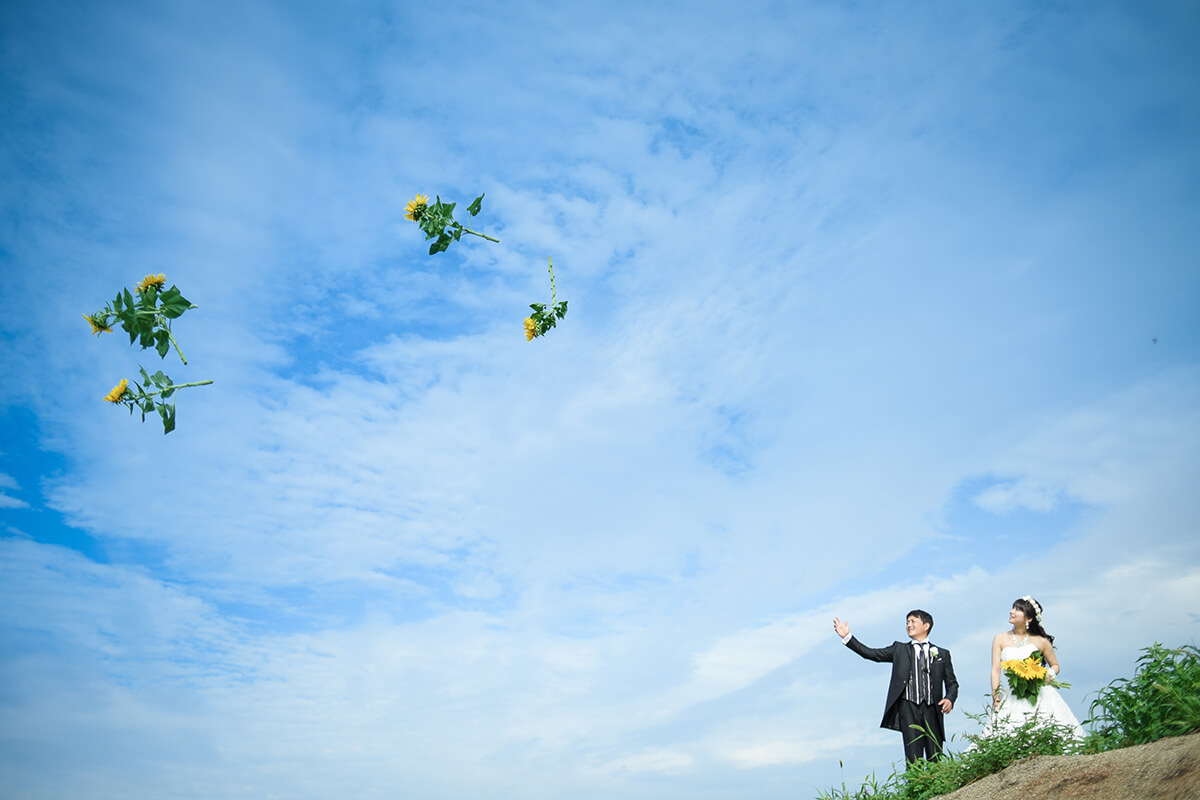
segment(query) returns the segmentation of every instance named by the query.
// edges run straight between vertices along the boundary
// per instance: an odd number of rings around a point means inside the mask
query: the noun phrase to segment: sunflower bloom
[[[530,341],[538,335],[537,332],[536,324],[532,318],[525,318],[524,323],[524,328],[526,340]]]
[[[418,193],[412,200],[407,203],[405,210],[405,218],[411,221],[418,222],[423,217],[428,205],[429,197]]]
[[[121,379],[119,383],[103,398],[105,402],[115,403],[119,403],[128,391],[128,379]]]
[[[166,281],[165,274],[151,274],[147,275],[137,284],[136,291],[139,293],[143,293],[152,288],[156,290],[161,290]]]
[[[88,321],[91,326],[93,334],[98,335],[104,332],[113,332],[108,323],[105,315],[99,313],[92,316],[83,314],[84,319]]]

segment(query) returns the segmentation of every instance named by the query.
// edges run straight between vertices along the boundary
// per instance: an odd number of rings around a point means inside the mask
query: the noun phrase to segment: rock
[[[1059,756],[1036,756],[1015,763],[1004,770],[942,797],[938,800],[1091,800],[1200,800],[1200,732],[1093,755]]]

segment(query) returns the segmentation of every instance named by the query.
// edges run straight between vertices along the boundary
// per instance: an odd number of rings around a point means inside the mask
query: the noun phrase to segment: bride
[[[1001,665],[1004,661],[1024,659],[1039,650],[1050,677],[1058,677],[1059,665],[1053,646],[1054,637],[1048,634],[1042,626],[1042,608],[1033,597],[1027,595],[1013,602],[1009,617],[1012,629],[995,636],[992,647],[991,680],[993,709],[984,733],[1002,732],[1016,728],[1033,718],[1069,728],[1076,739],[1083,739],[1084,732],[1078,721],[1056,688],[1047,684],[1040,687],[1035,703],[1013,695]]]

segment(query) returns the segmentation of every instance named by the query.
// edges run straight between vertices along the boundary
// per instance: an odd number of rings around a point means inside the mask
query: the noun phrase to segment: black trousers
[[[923,757],[929,760],[939,760],[944,742],[936,738],[943,729],[943,721],[937,718],[941,716],[941,710],[935,705],[923,704],[919,705],[902,698],[898,702],[899,720],[903,737],[906,762],[912,762]],[[914,728],[914,724],[921,729]]]

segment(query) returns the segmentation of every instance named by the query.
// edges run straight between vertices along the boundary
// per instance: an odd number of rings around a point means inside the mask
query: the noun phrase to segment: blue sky
[[[1092,691],[1130,671],[1142,646],[1195,642],[1200,631],[1200,327],[1197,323],[1200,187],[1200,14],[1191,3],[930,4],[766,3],[408,4],[44,3],[0,9],[0,165],[0,793],[13,798],[397,797],[792,798],[889,768],[901,756],[897,735],[878,729],[887,671],[847,653],[831,632],[835,613],[870,645],[902,637],[905,611],[926,607],[963,683],[950,733],[970,733],[987,688],[989,644],[1016,596],[1040,598],[1081,719]],[[174,327],[190,363],[163,362],[172,378],[215,382],[180,394],[174,434],[99,401],[118,379],[159,362],[79,319],[146,274],[161,272],[198,306]],[[502,243],[470,240],[432,258],[403,206],[418,191],[465,203],[486,191],[480,224]],[[547,255],[571,312],[551,335],[527,344],[520,325],[530,302],[548,302]]]

